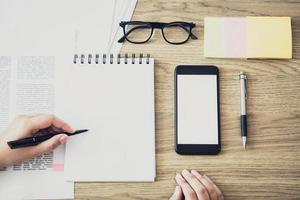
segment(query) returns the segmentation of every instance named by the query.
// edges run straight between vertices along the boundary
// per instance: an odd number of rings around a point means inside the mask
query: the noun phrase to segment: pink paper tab
[[[56,163],[58,164],[53,164],[52,166],[54,171],[63,171],[64,169],[64,164]]]
[[[224,51],[225,57],[247,57],[246,53],[246,18],[244,17],[228,17],[224,18]]]

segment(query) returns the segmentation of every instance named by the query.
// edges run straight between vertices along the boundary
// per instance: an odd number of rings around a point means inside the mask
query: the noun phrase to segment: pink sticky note
[[[64,169],[64,164],[58,163],[52,165],[54,171],[63,171]]]
[[[224,18],[224,51],[225,57],[247,57],[246,53],[246,18],[244,17],[228,17]]]

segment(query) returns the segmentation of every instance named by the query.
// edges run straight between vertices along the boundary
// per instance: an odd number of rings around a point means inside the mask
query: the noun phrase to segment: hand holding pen
[[[66,134],[64,135],[71,136],[76,135],[88,131],[87,129],[79,130],[77,130],[71,133],[55,127],[52,126],[47,128],[39,130],[36,134],[30,137],[28,137],[16,140],[10,141],[7,142],[7,143],[11,149],[15,149],[20,148],[35,146],[47,140],[48,140],[57,135]]]
[[[15,119],[0,135],[0,167],[6,166],[19,163],[23,161],[31,158],[42,153],[49,152],[53,150],[59,146],[67,141],[68,137],[66,134],[58,134],[43,142],[35,146],[19,149],[12,150],[8,145],[7,142],[8,141],[30,137],[36,134],[37,131],[51,126],[61,129],[69,133],[73,133],[73,130],[67,123],[52,115],[38,114],[40,115],[28,116],[20,116]]]

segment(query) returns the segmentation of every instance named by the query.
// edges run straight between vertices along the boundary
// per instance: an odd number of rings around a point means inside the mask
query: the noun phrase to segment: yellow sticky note
[[[224,36],[223,38],[224,32],[224,18],[216,17],[205,17],[204,22],[204,28],[205,26],[204,35],[204,56],[207,57],[223,57],[224,53]]]
[[[250,58],[283,58],[287,59],[292,58],[292,42],[291,21],[291,17],[246,17],[246,23],[247,31],[246,29],[247,57]]]

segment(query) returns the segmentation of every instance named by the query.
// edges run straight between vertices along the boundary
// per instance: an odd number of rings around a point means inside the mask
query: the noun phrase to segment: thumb
[[[35,147],[35,153],[36,155],[39,154],[53,151],[55,149],[61,144],[65,143],[67,141],[68,137],[68,136],[64,134],[60,134],[55,136],[41,143]]]
[[[169,200],[183,200],[183,195],[182,190],[180,186],[176,186],[175,190],[173,194],[170,198]]]

